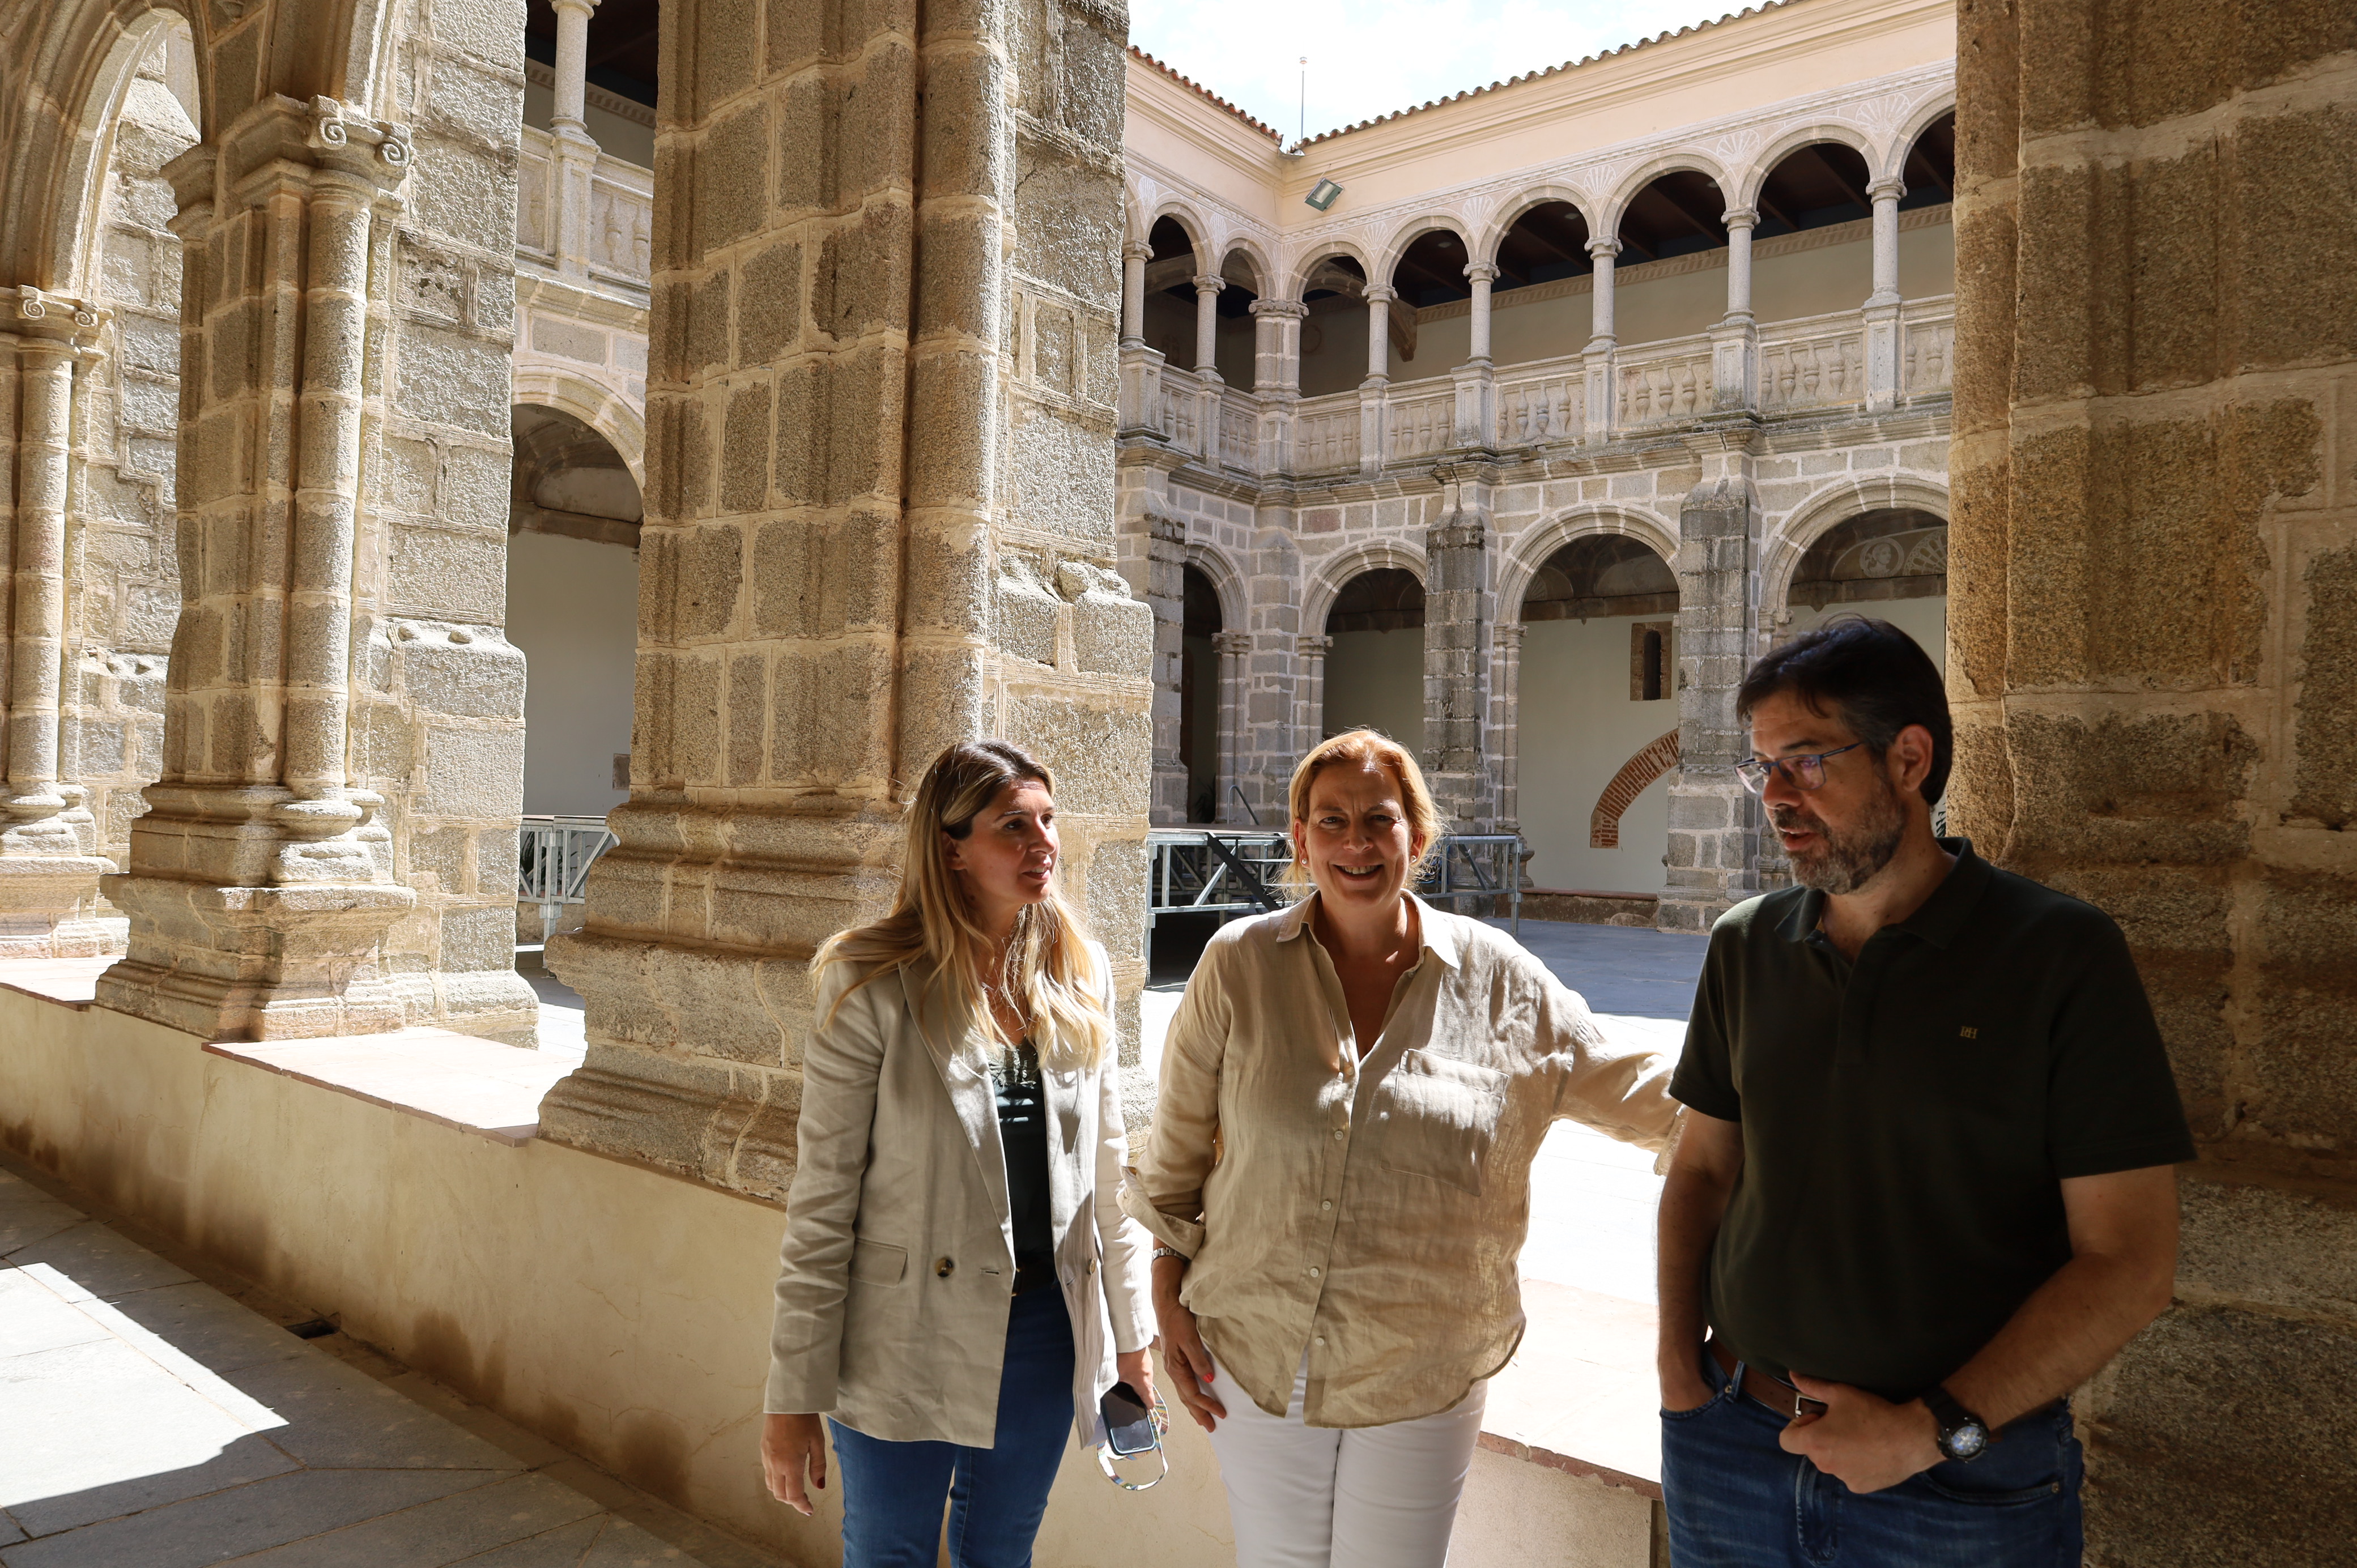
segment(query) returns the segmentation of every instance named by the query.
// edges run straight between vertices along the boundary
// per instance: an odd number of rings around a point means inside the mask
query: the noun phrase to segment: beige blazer
[[[818,1020],[804,1057],[796,1174],[790,1188],[765,1406],[769,1412],[823,1412],[877,1439],[992,1446],[1014,1271],[1006,1166],[992,1085],[967,1009],[941,987],[922,985],[905,971],[857,989],[826,1019],[853,980],[849,964],[831,965],[816,996]],[[1117,1205],[1126,1144],[1114,1062],[1097,1070],[1042,1072],[1050,1121],[1050,1201],[1057,1267],[1075,1342],[1074,1416],[1081,1442],[1099,1440],[1099,1400],[1116,1380],[1114,1355],[1150,1345],[1149,1235]],[[1109,971],[1103,947],[1092,944],[1096,986],[1110,1000]]]

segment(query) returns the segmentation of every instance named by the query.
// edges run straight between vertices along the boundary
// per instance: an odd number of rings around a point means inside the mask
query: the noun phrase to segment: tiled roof
[[[1131,55],[1154,68],[1272,140],[1282,144],[1282,134],[1272,127],[1257,120],[1232,103],[1211,91],[1132,44],[1128,48]]]
[[[1762,4],[1708,21],[1669,31],[1596,55],[1488,84],[1321,134],[1298,145],[1303,145],[1321,142],[1427,110],[1516,85],[1553,76],[1603,59],[1630,53],[1641,48],[1795,3],[1799,0],[1763,0]]]

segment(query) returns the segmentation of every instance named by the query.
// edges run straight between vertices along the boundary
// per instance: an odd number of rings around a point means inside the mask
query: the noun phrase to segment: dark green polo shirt
[[[1714,1328],[1744,1359],[1780,1376],[1792,1369],[1905,1400],[1951,1375],[1992,1338],[2022,1302],[2071,1256],[2059,1180],[2186,1161],[2194,1154],[2162,1042],[2121,931],[2101,910],[1982,861],[1964,840],[1941,841],[1960,857],[1940,887],[1910,919],[1875,933],[1852,964],[1818,929],[1824,895],[1795,886],[1743,902],[1715,925],[1673,1093],[1691,1108],[1742,1125],[1745,1159],[1710,1260],[1708,1314]]]

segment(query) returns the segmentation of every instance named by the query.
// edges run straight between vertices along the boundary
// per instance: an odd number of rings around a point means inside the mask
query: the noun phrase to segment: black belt
[[[1055,1284],[1057,1277],[1052,1255],[1026,1255],[1017,1257],[1011,1294],[1020,1296]]]
[[[1823,1402],[1802,1393],[1796,1387],[1752,1364],[1746,1362],[1740,1393],[1791,1423],[1803,1411],[1821,1415],[1826,1408]],[[1725,1376],[1732,1380],[1740,1359],[1721,1340],[1715,1337],[1706,1342],[1706,1348]],[[2064,1402],[2060,1398],[2016,1420],[2025,1420],[2052,1412]],[[1992,1438],[2001,1435],[2004,1428],[1993,1432]]]

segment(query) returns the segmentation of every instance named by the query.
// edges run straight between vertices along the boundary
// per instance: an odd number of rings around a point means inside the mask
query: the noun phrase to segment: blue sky
[[[1308,55],[1307,124],[1311,134],[1613,48],[1743,8],[1683,0],[1130,0],[1132,43],[1294,139],[1301,120],[1299,56]]]

